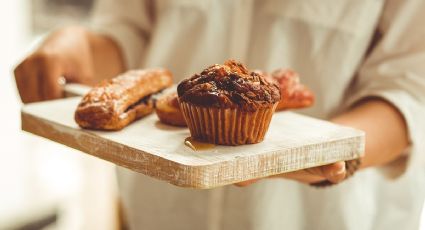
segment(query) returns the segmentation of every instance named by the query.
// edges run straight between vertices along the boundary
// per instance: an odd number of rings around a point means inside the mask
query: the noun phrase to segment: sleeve
[[[127,69],[136,68],[140,65],[147,43],[149,34],[152,28],[152,11],[150,2],[147,0],[123,0],[119,1],[113,0],[96,0],[91,20],[92,29],[96,32],[108,36],[116,41],[122,52]]]
[[[425,26],[422,24],[425,19],[425,1],[421,0],[407,0],[403,1],[395,0],[388,0],[385,5],[378,27],[378,32],[382,35],[370,52],[365,61],[360,68],[354,86],[353,94],[349,95],[348,107],[363,99],[369,97],[378,97],[385,100],[390,103],[398,109],[404,117],[407,124],[409,137],[411,145],[407,151],[409,157],[404,157],[404,167],[391,167],[396,164],[390,164],[381,168],[384,173],[388,176],[393,177],[400,175],[407,170],[417,167],[424,168],[425,164]]]

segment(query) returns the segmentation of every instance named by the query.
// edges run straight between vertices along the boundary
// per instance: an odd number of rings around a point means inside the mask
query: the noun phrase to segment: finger
[[[295,180],[302,183],[307,183],[307,184],[320,181],[325,179],[325,178],[317,173],[312,173],[306,170],[297,170],[299,171],[290,172],[278,175],[272,176],[272,178],[279,178],[277,177],[293,180]]]
[[[325,180],[328,180],[333,183],[338,183],[345,179],[346,172],[345,169],[345,162],[338,162],[332,164],[300,170],[292,172],[271,176],[268,178],[282,178],[289,179],[308,184],[318,182]],[[245,186],[250,183],[243,182],[242,186]]]
[[[320,167],[323,176],[329,181],[333,183],[338,183],[342,181],[345,177],[346,175],[346,171],[345,162],[343,161],[339,162],[338,162]]]
[[[69,65],[67,66],[72,66],[73,68],[66,70],[66,74],[64,74],[67,81],[68,82],[73,83],[84,84],[88,84],[93,83],[94,79],[94,70],[91,69],[87,66],[83,64],[79,63],[74,63],[74,65]]]
[[[28,103],[42,100],[41,99],[41,95],[39,91],[38,84],[37,72],[37,68],[30,60],[26,60],[19,65],[14,71],[15,79],[19,94],[23,103]]]
[[[57,60],[50,59],[46,59],[42,65],[42,69],[40,69],[38,74],[39,84],[39,88],[42,94],[42,100],[50,100],[60,98],[63,96],[63,88],[59,81],[61,77],[62,73],[62,69]]]
[[[254,180],[249,180],[241,182],[240,182],[233,184],[239,187],[245,187],[257,182],[258,181],[261,179],[252,179]]]

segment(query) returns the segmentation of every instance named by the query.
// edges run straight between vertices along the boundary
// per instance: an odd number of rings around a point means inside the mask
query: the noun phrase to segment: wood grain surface
[[[78,127],[73,118],[75,109],[81,98],[76,97],[52,101],[29,104],[22,109],[22,129],[31,133],[51,140],[130,169],[178,186],[196,188],[211,188],[255,178],[263,177],[331,163],[338,161],[359,158],[364,152],[364,132],[290,112],[279,112],[274,115],[268,132],[263,142],[258,144],[238,146],[216,146],[211,149],[200,151],[195,151],[184,145],[184,139],[190,135],[188,128],[179,128],[165,125],[159,122],[155,114],[150,115],[117,132],[108,132],[85,130]]]

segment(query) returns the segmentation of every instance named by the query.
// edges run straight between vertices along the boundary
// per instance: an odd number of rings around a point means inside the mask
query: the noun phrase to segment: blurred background
[[[3,121],[0,130],[0,230],[7,229],[117,229],[117,202],[114,166],[107,162],[24,132],[20,130],[20,110],[21,104],[14,81],[13,72],[14,66],[34,48],[49,31],[64,25],[75,24],[87,24],[93,1],[89,0],[15,0],[11,1],[0,1],[0,28],[2,29],[0,41],[0,120]]]
[[[24,132],[20,130],[20,110],[21,104],[14,81],[13,74],[14,66],[37,45],[47,33],[61,26],[72,24],[89,24],[90,10],[93,5],[93,0],[15,0],[11,1],[0,1],[0,23],[2,31],[0,41],[0,120],[2,124],[0,130],[0,229],[119,229],[117,205],[118,201],[113,165],[106,162]],[[421,229],[425,229],[425,214],[422,214],[422,225]]]

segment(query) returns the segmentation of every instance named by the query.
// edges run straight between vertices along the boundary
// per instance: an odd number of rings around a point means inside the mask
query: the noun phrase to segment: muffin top
[[[280,100],[280,91],[278,85],[267,80],[263,74],[257,71],[253,72],[249,70],[242,64],[233,60],[228,60],[222,65],[213,65],[204,70],[200,74],[196,74],[189,78],[184,80],[178,85],[177,90],[180,101],[190,103],[198,106],[224,108],[238,108],[247,111],[255,111],[261,108],[268,107],[274,104]]]

